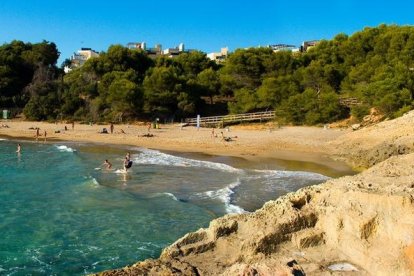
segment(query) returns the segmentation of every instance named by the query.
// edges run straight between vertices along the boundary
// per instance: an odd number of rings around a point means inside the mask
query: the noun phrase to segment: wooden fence
[[[275,111],[267,111],[265,112],[248,113],[220,116],[200,117],[200,126],[206,127],[210,126],[214,126],[218,127],[219,126],[223,127],[227,124],[234,123],[248,122],[255,121],[262,121],[271,120],[275,118]],[[197,118],[188,118],[184,120],[187,125],[197,125]]]
[[[356,105],[360,105],[363,103],[356,98],[348,98],[342,97],[344,98],[340,98],[339,101],[340,105],[347,106],[347,107],[351,107]]]

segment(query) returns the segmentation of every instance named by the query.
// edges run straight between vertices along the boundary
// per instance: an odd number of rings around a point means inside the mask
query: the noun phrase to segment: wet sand
[[[241,165],[245,162],[254,163],[258,166],[272,166],[290,169],[302,169],[321,172],[326,171],[336,171],[335,175],[349,174],[352,170],[344,163],[331,159],[331,152],[327,144],[348,132],[347,130],[331,129],[325,129],[321,127],[291,127],[273,128],[263,125],[232,126],[227,129],[214,129],[214,136],[211,128],[182,127],[178,124],[160,125],[160,129],[148,129],[144,123],[116,125],[113,133],[101,134],[103,128],[110,130],[110,125],[94,125],[76,124],[73,131],[71,124],[19,121],[7,121],[8,128],[0,127],[0,136],[18,138],[26,140],[36,141],[36,127],[40,128],[40,135],[47,131],[47,141],[59,140],[66,141],[132,146],[175,152],[179,154],[191,153],[225,157],[228,156],[241,158]],[[43,142],[45,137],[39,136],[39,142]],[[227,142],[221,138],[231,138]],[[145,137],[149,133],[151,137]]]

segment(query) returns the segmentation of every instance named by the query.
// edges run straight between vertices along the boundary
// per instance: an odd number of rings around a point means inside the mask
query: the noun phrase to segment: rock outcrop
[[[101,273],[101,275],[292,275],[316,274],[329,275],[332,271],[329,267],[335,264],[346,264],[355,270],[358,275],[410,275],[414,268],[414,154],[393,157],[355,176],[349,176],[331,180],[323,184],[304,188],[294,193],[288,194],[276,200],[268,202],[259,210],[251,214],[229,215],[212,221],[209,227],[186,235],[164,250],[158,260],[149,260],[118,270]]]
[[[344,135],[329,143],[327,147],[326,151],[331,153],[349,163],[355,167],[368,168],[392,156],[406,154],[414,152],[414,110],[396,119],[379,123],[366,128],[362,128]]]
[[[358,130],[341,137],[326,147],[334,149],[338,156],[352,161],[354,165],[370,168],[357,175],[330,180],[323,184],[304,188],[267,203],[260,209],[251,214],[229,215],[212,221],[209,227],[186,235],[164,250],[158,260],[148,260],[117,270],[100,273],[100,275],[303,275],[407,275],[414,275],[414,152],[414,115],[414,111],[401,118]]]

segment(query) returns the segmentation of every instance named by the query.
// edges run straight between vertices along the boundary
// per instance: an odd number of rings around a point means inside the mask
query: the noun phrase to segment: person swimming
[[[111,169],[112,168],[112,164],[106,159],[103,164],[104,165],[106,166],[106,169]]]

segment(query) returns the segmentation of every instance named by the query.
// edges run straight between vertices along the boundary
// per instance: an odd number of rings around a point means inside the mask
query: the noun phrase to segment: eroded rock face
[[[349,176],[329,181],[320,185],[308,187],[266,203],[261,209],[251,214],[230,215],[211,221],[209,228],[188,234],[164,250],[158,260],[148,260],[120,270],[105,272],[101,275],[286,275],[323,274],[330,275],[329,267],[333,264],[342,264],[335,267],[350,267],[358,270],[358,275],[410,275],[414,267],[414,154],[393,157],[355,176]]]
[[[414,152],[414,110],[403,116],[390,121],[386,121],[364,128],[351,132],[340,137],[326,145],[325,152],[330,152],[351,164],[355,167],[368,168],[385,160],[392,156],[408,154]]]

